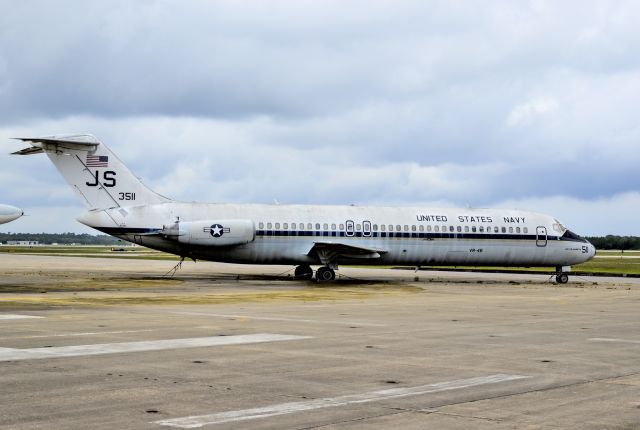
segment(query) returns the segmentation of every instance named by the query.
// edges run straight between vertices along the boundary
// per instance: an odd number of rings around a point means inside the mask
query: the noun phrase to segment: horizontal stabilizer
[[[80,134],[76,135],[51,136],[30,138],[13,138],[15,139],[30,143],[34,146],[12,153],[16,155],[29,155],[42,152],[47,149],[62,149],[75,150],[94,151],[100,143],[94,136],[85,134]]]
[[[21,150],[12,153],[12,155],[30,155],[44,152],[44,150],[40,147],[28,147]]]

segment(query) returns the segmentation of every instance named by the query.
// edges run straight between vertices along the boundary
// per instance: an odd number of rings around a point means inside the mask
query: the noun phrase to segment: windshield
[[[561,240],[566,240],[583,242],[587,242],[587,241],[578,235],[571,231],[567,229],[561,237]]]

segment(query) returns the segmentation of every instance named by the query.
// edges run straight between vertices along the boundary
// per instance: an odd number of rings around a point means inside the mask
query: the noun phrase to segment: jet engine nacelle
[[[242,245],[251,242],[255,239],[255,226],[252,220],[226,219],[228,220],[211,220],[178,222],[173,226],[162,230],[166,236],[185,244],[211,246],[229,246]]]

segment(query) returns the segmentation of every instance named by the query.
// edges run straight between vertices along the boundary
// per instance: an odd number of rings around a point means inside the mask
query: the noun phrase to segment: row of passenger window
[[[445,232],[486,233],[521,233],[528,234],[528,227],[515,227],[511,226],[507,227],[489,226],[460,226],[418,225],[385,225],[369,224],[372,231],[376,232],[379,231],[383,232],[387,231],[392,232],[410,231],[415,232]],[[259,229],[264,230],[266,225],[266,230],[299,230],[305,230],[305,223],[286,223],[259,222]],[[306,230],[314,230],[334,231],[338,228],[340,232],[345,230],[345,224],[334,224],[306,223]],[[363,231],[363,224],[355,224],[355,231]],[[365,228],[365,231],[370,229]]]

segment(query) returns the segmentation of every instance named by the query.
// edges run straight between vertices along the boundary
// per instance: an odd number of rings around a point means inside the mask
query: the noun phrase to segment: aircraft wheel
[[[328,267],[321,267],[317,269],[316,274],[316,280],[319,282],[326,282],[333,281],[335,278],[335,271]]]
[[[294,275],[295,279],[303,279],[307,280],[312,278],[313,274],[313,272],[310,266],[308,265],[300,265],[295,268]]]
[[[557,275],[556,274],[556,279],[557,283],[562,284],[566,284],[568,281],[569,277],[566,273],[562,273]]]

